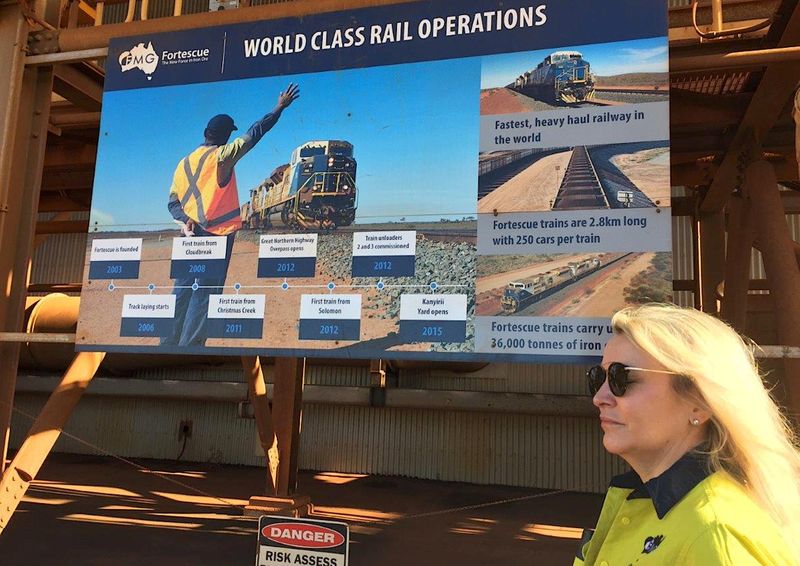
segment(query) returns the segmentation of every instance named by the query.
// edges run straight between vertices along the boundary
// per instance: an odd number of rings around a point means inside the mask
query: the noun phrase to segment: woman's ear
[[[698,406],[694,406],[691,410],[689,418],[689,423],[694,426],[700,426],[704,424],[711,418],[711,414],[708,410]]]

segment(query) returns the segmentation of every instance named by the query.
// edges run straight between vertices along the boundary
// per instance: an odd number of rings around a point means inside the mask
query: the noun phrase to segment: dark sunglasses
[[[675,375],[681,375],[676,372],[627,366],[619,362],[613,362],[609,364],[607,371],[600,365],[593,366],[587,370],[586,374],[589,391],[592,398],[599,391],[608,376],[609,388],[614,396],[620,397],[625,394],[629,381],[629,374],[631,370],[642,371]]]

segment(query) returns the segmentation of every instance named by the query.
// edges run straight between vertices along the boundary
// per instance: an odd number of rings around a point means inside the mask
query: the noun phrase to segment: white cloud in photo
[[[113,215],[97,208],[92,208],[89,221],[90,229],[94,226],[109,226],[115,224],[115,220]]]
[[[642,62],[650,62],[656,58],[662,58],[668,53],[668,46],[666,45],[656,47],[647,49],[627,48],[622,49],[622,53],[628,58],[633,61]]]

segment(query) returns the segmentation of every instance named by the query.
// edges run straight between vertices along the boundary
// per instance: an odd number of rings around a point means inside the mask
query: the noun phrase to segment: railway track
[[[585,146],[576,146],[564,174],[557,194],[552,206],[552,210],[589,208],[596,209],[609,208],[609,203],[602,186],[597,172]]]

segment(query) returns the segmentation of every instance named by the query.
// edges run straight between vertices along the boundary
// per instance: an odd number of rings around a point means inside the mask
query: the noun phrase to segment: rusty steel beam
[[[295,494],[297,486],[300,439],[300,428],[302,413],[302,399],[305,370],[305,358],[292,358],[278,357],[275,359],[273,412],[280,459],[277,474],[278,479],[276,489],[278,496],[289,497]]]
[[[768,66],[762,78],[732,142],[701,206],[703,212],[721,211],[729,196],[740,183],[742,151],[749,146],[758,151],[767,134],[785,107],[788,100],[797,87],[798,77],[800,77],[800,60],[787,63],[776,63]],[[789,18],[777,47],[781,48],[797,46],[800,42],[800,4],[797,4]]]
[[[251,497],[244,513],[250,515],[275,514],[306,515],[311,507],[310,497],[296,494],[297,485],[305,364],[305,358],[291,358],[275,357],[272,414],[272,421],[275,440],[270,446],[271,433],[264,420],[259,427],[259,432],[270,466],[271,477],[275,478],[274,491],[266,496],[259,495]],[[261,387],[263,380],[253,358],[242,358],[249,383],[253,386]],[[253,395],[254,391],[250,390],[256,414],[268,415],[268,405],[266,405],[266,391]]]
[[[763,49],[699,56],[676,56],[670,57],[670,73],[674,74],[703,71],[766,66],[771,64],[788,63],[794,63],[800,61],[800,47],[793,46]]]
[[[701,94],[679,89],[670,89],[670,128],[672,129],[690,126],[706,126],[710,123],[719,128],[739,122],[744,114],[750,102],[751,96],[747,93],[721,96]]]
[[[749,286],[750,265],[755,232],[755,219],[748,194],[745,194],[740,197],[734,197],[728,200],[727,246],[725,259],[724,280],[724,291],[721,308],[721,317],[727,321],[740,333],[744,333],[747,316],[747,298]]]
[[[43,188],[40,197],[38,209],[39,212],[57,212],[66,211],[70,212],[81,211],[90,211],[89,194],[86,190],[87,199],[80,199],[75,195],[68,194],[58,195],[44,193]]]
[[[62,220],[60,221],[41,221],[36,224],[35,235],[56,234],[87,233],[89,228],[89,220]]]
[[[762,161],[757,161],[747,168],[745,180],[746,189],[751,200],[752,212],[758,220],[756,228],[765,270],[770,286],[770,298],[772,302],[778,339],[781,344],[795,347],[800,346],[800,326],[797,321],[800,320],[800,270],[795,254],[795,243],[792,238],[785,220],[785,214],[779,194],[777,181],[770,165]],[[785,362],[785,373],[783,383],[787,396],[788,413],[796,418],[800,416],[800,362],[794,360]]]
[[[674,153],[670,156],[674,162],[671,166],[671,186],[709,186],[719,168],[719,164],[708,161],[699,161],[692,159],[688,162],[681,162],[682,154]],[[793,182],[800,181],[800,176],[797,163],[793,157],[789,155],[784,159],[776,159],[772,158],[766,159],[774,167],[777,178],[782,182]],[[797,214],[800,210],[800,203],[786,203],[788,213]],[[784,199],[794,201],[796,197],[781,193]],[[799,198],[800,193],[795,193]]]
[[[0,68],[8,71],[0,74],[0,248],[14,253],[0,253],[0,332],[15,332],[21,329],[23,320],[43,161],[46,141],[53,76],[52,68],[25,68],[23,46],[28,27],[18,4],[0,5]],[[18,343],[0,343],[0,455],[0,472],[4,469],[7,450],[16,376],[20,347]]]
[[[135,21],[129,23],[109,24],[96,27],[61,30],[58,34],[58,51],[65,52],[87,50],[107,47],[111,38],[154,33],[185,30],[290,17],[298,17],[315,14],[383,5],[408,3],[415,0],[298,0],[291,2],[254,6],[232,10],[191,14],[181,16]]]
[[[278,479],[278,470],[280,466],[280,452],[278,448],[278,442],[267,395],[267,389],[262,370],[260,358],[256,356],[252,357],[242,357],[242,363],[245,375],[247,379],[250,399],[253,406],[255,420],[260,442],[267,460],[267,482],[266,486],[268,495],[277,495]]]
[[[69,144],[53,144],[49,147],[45,156],[44,167],[54,169],[61,168],[69,170],[76,168],[89,167],[93,168],[96,160],[97,150],[97,146],[92,144],[79,144],[75,143]]]
[[[0,7],[0,67],[9,71],[0,74],[0,245],[5,250],[14,249],[19,226],[12,225],[14,218],[10,211],[10,201],[14,187],[11,181],[11,173],[14,163],[13,147],[17,129],[18,110],[21,93],[24,68],[24,54],[18,47],[25,38],[27,26],[18,6],[6,5]],[[4,360],[0,367],[0,474],[4,471],[9,438],[10,425],[16,379],[16,367],[19,354],[19,344],[0,344],[0,359]],[[18,308],[12,308],[11,301],[19,297],[12,297],[10,285],[4,285],[0,290],[0,331],[19,331],[22,322],[18,318]],[[10,281],[14,275],[14,253],[0,253],[0,281]]]
[[[51,124],[62,129],[81,128],[88,128],[99,127],[100,121],[100,112],[60,112],[51,114]]]
[[[724,280],[725,236],[724,216],[722,210],[711,214],[707,214],[700,218],[698,223],[699,257],[699,287],[702,310],[708,313],[716,314],[718,312],[717,305],[717,287]]]
[[[95,374],[105,355],[104,353],[92,353],[82,352],[77,355],[59,384],[53,392],[29,431],[28,436],[3,474],[0,483],[0,535],[8,525],[13,514],[31,483],[37,475],[73,411]]]
[[[78,66],[65,64],[55,65],[54,92],[82,109],[93,111],[99,111],[101,106],[103,86],[101,77],[92,77],[83,72]]]

